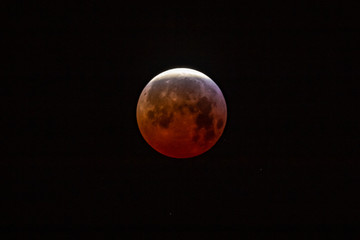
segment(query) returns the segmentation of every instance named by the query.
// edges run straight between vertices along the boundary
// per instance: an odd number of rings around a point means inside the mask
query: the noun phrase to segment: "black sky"
[[[358,47],[359,28],[355,21],[353,8],[343,3],[334,4],[327,2],[280,5],[250,3],[233,6],[226,4],[148,4],[92,1],[82,4],[43,1],[36,4],[26,3],[10,7],[4,34],[6,63],[2,75],[1,92],[4,111],[2,118],[2,155],[1,166],[5,184],[10,191],[3,196],[8,204],[1,218],[1,224],[16,231],[61,231],[82,229],[88,231],[129,227],[152,229],[167,227],[210,230],[215,228],[250,229],[256,233],[265,229],[280,231],[287,228],[299,231],[305,227],[353,226],[357,223],[359,214],[357,191],[359,184],[359,123],[356,109],[358,89],[354,83],[359,77],[359,63],[355,58]],[[228,106],[228,120],[224,134],[212,150],[194,159],[176,160],[160,155],[147,145],[138,131],[135,114],[137,100],[144,86],[158,73],[173,67],[189,67],[201,71],[213,79],[222,90]]]

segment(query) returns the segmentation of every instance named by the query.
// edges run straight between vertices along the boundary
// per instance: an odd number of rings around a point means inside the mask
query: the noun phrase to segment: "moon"
[[[140,132],[147,143],[155,150],[166,156],[174,158],[189,158],[197,156],[207,151],[213,147],[223,133],[227,119],[227,109],[224,97],[220,89],[213,80],[201,72],[187,68],[175,68],[163,72],[154,77],[145,87],[141,93],[138,101],[136,113],[137,121]]]

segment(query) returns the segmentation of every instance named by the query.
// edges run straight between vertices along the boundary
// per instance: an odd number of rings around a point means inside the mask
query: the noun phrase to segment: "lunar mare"
[[[227,110],[225,100],[221,91],[217,85],[206,75],[198,71],[186,68],[176,68],[161,73],[153,78],[145,87],[142,92],[138,101],[136,116],[140,132],[148,144],[161,153],[167,156],[175,158],[190,158],[201,154],[207,151],[214,146],[222,134],[227,120]]]

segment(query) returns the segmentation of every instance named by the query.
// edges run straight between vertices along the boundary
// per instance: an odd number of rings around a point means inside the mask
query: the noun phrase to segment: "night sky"
[[[0,177],[3,188],[0,224],[9,233],[31,233],[101,232],[131,230],[135,232],[190,231],[194,234],[240,232],[250,233],[322,231],[354,227],[360,220],[359,196],[359,121],[356,108],[360,73],[359,62],[354,60],[359,48],[359,27],[355,20],[355,9],[343,3],[335,4],[328,2],[279,5],[262,4],[251,1],[232,6],[225,3],[211,4],[139,3],[92,1],[76,5],[72,2],[40,1],[10,6],[3,36],[5,51],[1,54],[6,61],[1,76],[2,115]],[[157,74],[173,67],[189,67],[204,73],[214,80],[223,92],[228,108],[228,120],[223,135],[214,147],[203,155],[190,159],[171,159],[156,152],[142,138],[136,123],[136,105],[142,89]]]

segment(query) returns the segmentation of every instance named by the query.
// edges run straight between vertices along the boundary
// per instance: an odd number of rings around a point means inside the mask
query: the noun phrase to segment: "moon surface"
[[[139,98],[136,113],[139,129],[146,142],[157,151],[169,157],[176,158],[190,158],[201,154],[213,147],[223,133],[227,118],[227,109],[224,97],[220,89],[213,80],[201,72],[187,68],[174,68],[161,73],[153,78],[144,88]]]

